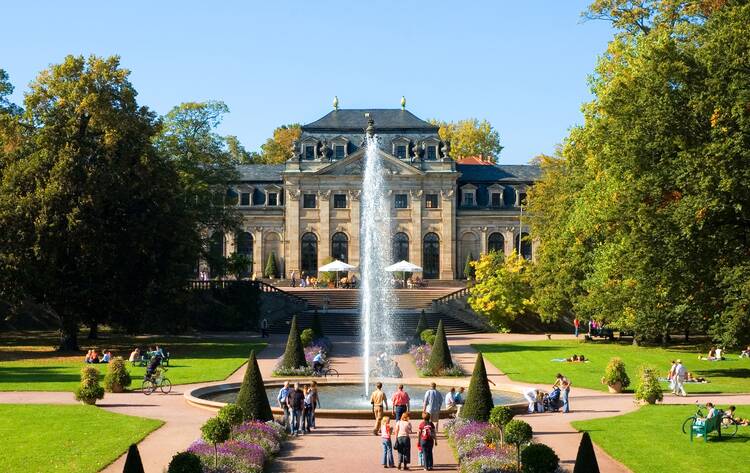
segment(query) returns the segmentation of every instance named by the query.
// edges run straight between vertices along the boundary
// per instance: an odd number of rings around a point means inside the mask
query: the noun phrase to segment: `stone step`
[[[283,291],[290,293],[307,300],[310,308],[349,309],[358,310],[360,306],[360,289],[331,289],[309,288],[287,288]],[[430,309],[433,300],[456,291],[455,286],[450,288],[402,289],[397,289],[393,291],[394,296],[393,307],[398,310],[413,310]]]

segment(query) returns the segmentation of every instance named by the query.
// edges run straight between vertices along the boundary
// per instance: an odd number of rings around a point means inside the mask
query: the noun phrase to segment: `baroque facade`
[[[367,122],[366,113],[373,119],[381,156],[387,173],[386,180],[391,203],[392,255],[395,262],[404,259],[423,267],[425,279],[462,279],[465,262],[489,251],[511,252],[520,248],[525,257],[532,258],[535,244],[528,240],[521,207],[527,188],[540,176],[538,167],[530,165],[495,165],[472,157],[457,162],[451,158],[449,144],[440,141],[437,127],[418,118],[405,109],[333,110],[317,121],[303,126],[301,136],[294,148],[294,157],[282,165],[244,165],[239,167],[240,179],[233,190],[237,205],[243,217],[243,227],[237,235],[214,234],[212,251],[228,255],[234,252],[246,254],[253,260],[253,272],[260,277],[270,254],[274,255],[280,276],[312,274],[331,257],[359,266],[360,198]]]

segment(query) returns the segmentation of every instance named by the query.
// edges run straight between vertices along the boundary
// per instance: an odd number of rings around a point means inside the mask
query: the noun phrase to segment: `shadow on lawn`
[[[750,378],[750,369],[746,368],[731,368],[733,369],[717,370],[695,370],[695,372],[701,376],[705,377],[709,379],[718,377],[733,378],[743,378],[747,379]]]
[[[57,383],[76,382],[80,381],[80,376],[76,373],[74,374],[61,372],[61,366],[45,367],[31,367],[26,366],[22,367],[0,367],[0,385],[7,383],[43,383],[52,382]]]
[[[481,352],[484,354],[501,353],[522,352],[533,352],[556,351],[569,349],[569,347],[553,344],[555,343],[551,341],[549,345],[528,345],[506,344],[480,344],[472,345],[476,350]]]

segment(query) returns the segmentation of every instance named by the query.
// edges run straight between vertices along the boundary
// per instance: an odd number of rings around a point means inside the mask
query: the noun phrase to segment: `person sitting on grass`
[[[90,360],[89,363],[96,364],[100,363],[99,355],[97,350],[93,349],[95,350],[91,350],[91,353],[89,359]]]
[[[88,350],[86,354],[84,359],[84,363],[88,364],[92,363],[91,359],[92,353],[93,350]]]
[[[750,358],[750,345],[743,350],[739,356],[741,357],[739,358]]]
[[[725,418],[730,419],[736,423],[740,425],[746,426],[750,425],[750,420],[745,418],[736,417],[735,414],[736,410],[736,406],[732,405],[727,408],[725,412]]]
[[[110,350],[106,350],[104,353],[100,362],[103,363],[109,363],[111,359],[111,352]]]
[[[129,357],[129,362],[134,362],[139,361],[141,357],[140,352],[140,350],[137,346],[131,353]]]
[[[702,377],[695,377],[692,372],[687,372],[686,382],[691,383],[707,383],[709,382],[706,378]]]

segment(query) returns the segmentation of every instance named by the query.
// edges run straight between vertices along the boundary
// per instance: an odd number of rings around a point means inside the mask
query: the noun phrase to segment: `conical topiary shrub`
[[[302,367],[307,367],[307,363],[305,358],[304,349],[301,341],[297,323],[296,314],[292,320],[289,334],[281,365],[281,369],[294,369]]]
[[[417,325],[415,333],[412,338],[412,344],[417,345],[421,345],[421,335],[424,330],[428,329],[426,318],[425,310],[423,309],[420,314]]]
[[[131,446],[129,447],[123,471],[123,473],[145,473],[144,470],[139,452],[136,444],[131,444]]]
[[[317,339],[321,338],[325,336],[319,314],[316,309],[313,314],[312,324],[311,328],[314,334],[314,338]]]
[[[245,375],[239,392],[236,401],[236,405],[242,410],[244,419],[250,419],[262,421],[274,420],[270,405],[266,395],[265,388],[254,350],[250,354]]]
[[[578,450],[573,473],[599,473],[599,468],[592,442],[588,433],[589,432],[584,432]]]
[[[473,373],[471,378],[467,396],[464,406],[461,410],[460,416],[465,419],[485,422],[489,421],[490,413],[493,407],[493,401],[487,378],[486,369],[481,352],[477,357]]]
[[[272,279],[276,277],[278,272],[276,262],[275,252],[271,252],[267,260],[264,270],[264,276]]]
[[[444,328],[442,318],[439,322],[436,335],[432,346],[431,355],[426,370],[434,376],[438,375],[443,371],[452,367],[453,367],[453,363]]]
[[[463,272],[464,272],[464,277],[468,280],[473,280],[475,277],[475,271],[473,266],[472,265],[473,260],[473,256],[470,252],[466,260]]]

